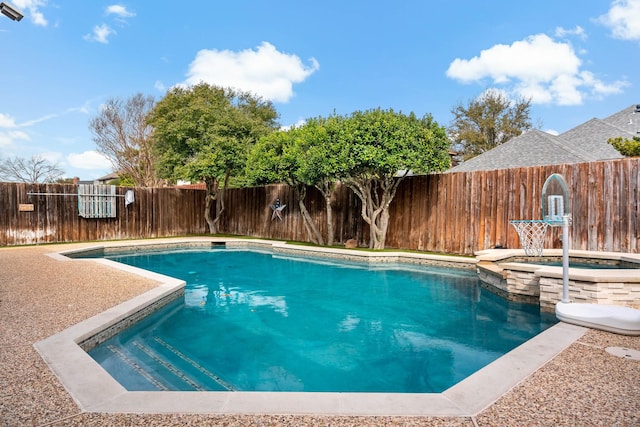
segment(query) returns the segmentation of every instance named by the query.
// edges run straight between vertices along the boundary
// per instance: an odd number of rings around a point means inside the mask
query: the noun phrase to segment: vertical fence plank
[[[610,248],[611,251],[615,250],[614,237],[618,231],[619,223],[617,220],[618,216],[613,212],[617,209],[619,200],[618,197],[617,186],[618,182],[614,175],[613,170],[614,164],[609,162],[610,163],[602,164],[603,170],[603,200],[604,204],[603,221],[603,247]]]
[[[638,246],[640,239],[640,162],[634,162],[629,165],[629,172],[628,176],[631,177],[629,188],[629,194],[630,196],[628,206],[629,224],[628,235],[630,240],[628,244],[628,248],[635,248],[637,253]]]

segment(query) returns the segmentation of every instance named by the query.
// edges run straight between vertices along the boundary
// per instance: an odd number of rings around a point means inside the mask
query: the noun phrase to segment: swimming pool
[[[119,254],[108,258],[187,281],[184,298],[174,302],[90,351],[91,355],[128,390],[311,391],[426,393],[443,391],[485,366],[555,323],[554,316],[540,312],[538,306],[507,301],[480,287],[475,271],[396,264],[367,264],[283,255],[261,250],[241,250],[214,248],[209,250],[185,250],[149,253]]]

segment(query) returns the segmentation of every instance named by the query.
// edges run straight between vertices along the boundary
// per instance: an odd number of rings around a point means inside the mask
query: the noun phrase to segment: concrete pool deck
[[[65,333],[76,336],[80,323],[92,322],[91,318],[148,291],[159,292],[157,277],[143,277],[131,271],[114,269],[106,263],[93,261],[63,262],[46,254],[98,245],[93,243],[10,248],[0,248],[0,360],[2,395],[0,415],[3,425],[199,425],[203,424],[248,425],[612,425],[638,425],[640,421],[640,362],[610,355],[605,349],[610,346],[640,350],[640,338],[622,336],[561,324],[531,341],[505,365],[494,366],[439,395],[375,395],[320,393],[216,393],[186,393],[126,392],[111,384],[100,383],[101,375],[85,371],[76,353],[66,353],[63,346],[56,346],[54,336],[63,339]],[[50,350],[58,349],[60,361],[74,361],[77,383],[63,386],[32,345],[39,341],[54,344]],[[77,392],[83,383],[88,386],[84,394]],[[172,242],[177,239],[162,239],[152,243]],[[136,242],[129,241],[116,244],[130,245]]]

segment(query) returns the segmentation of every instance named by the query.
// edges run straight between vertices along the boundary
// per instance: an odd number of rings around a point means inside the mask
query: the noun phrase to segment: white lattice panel
[[[116,217],[116,188],[112,185],[99,185],[81,184],[78,188],[78,203],[79,215],[85,218],[111,218]]]

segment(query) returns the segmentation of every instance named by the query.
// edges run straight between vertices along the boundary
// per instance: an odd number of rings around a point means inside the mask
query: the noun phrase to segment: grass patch
[[[379,249],[364,248],[362,247],[346,249],[343,245],[333,245],[329,246],[316,244],[308,242],[290,241],[286,241],[287,244],[299,246],[306,246],[327,248],[340,249],[354,251],[377,253],[396,252],[422,254],[456,257],[463,257],[471,259],[475,258],[474,256],[466,255],[453,254],[449,253],[433,252],[391,248]],[[263,240],[269,240],[268,238]]]

